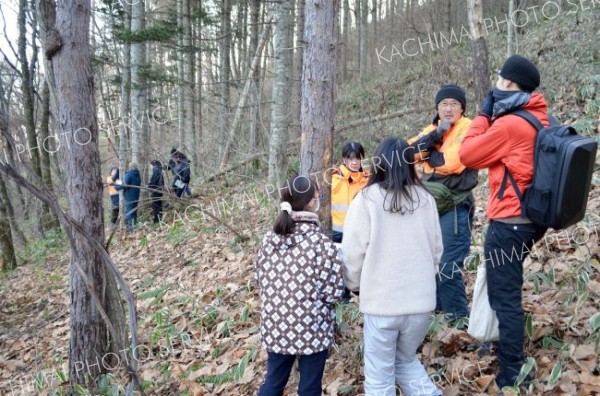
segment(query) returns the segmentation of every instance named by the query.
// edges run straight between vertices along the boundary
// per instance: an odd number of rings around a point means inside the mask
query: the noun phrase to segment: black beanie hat
[[[462,105],[463,110],[467,109],[466,108],[466,95],[464,90],[457,85],[451,84],[442,85],[442,86],[436,95],[435,102],[436,106],[444,99],[450,98],[459,101]]]
[[[515,82],[524,90],[528,92],[533,92],[540,84],[540,75],[536,66],[528,59],[519,55],[513,55],[506,60],[499,73],[499,75],[505,79]]]

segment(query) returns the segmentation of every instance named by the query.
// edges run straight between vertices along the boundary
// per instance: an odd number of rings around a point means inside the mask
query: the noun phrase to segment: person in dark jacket
[[[176,148],[172,148],[170,152],[170,158],[166,166],[165,170],[169,171],[169,169],[172,173],[173,177],[175,177],[175,173],[174,169],[177,164],[177,157],[178,157],[180,153],[179,152]]]
[[[176,195],[180,199],[184,192],[186,192],[191,196],[188,185],[190,181],[191,177],[190,166],[190,162],[185,155],[181,154],[177,156],[177,162],[174,169],[174,175],[173,188]]]
[[[191,167],[191,163],[187,156],[173,147],[170,152],[171,156],[165,169],[171,171],[173,177],[172,190],[179,199],[185,191],[191,197],[191,190],[189,186],[191,175],[190,169]]]
[[[132,233],[137,222],[137,210],[139,201],[141,180],[140,172],[139,172],[137,164],[131,163],[128,170],[124,176],[121,185],[116,185],[117,190],[124,190],[125,209],[125,213],[127,225],[127,232]]]
[[[162,198],[163,194],[164,186],[164,179],[162,171],[163,167],[162,163],[157,160],[151,161],[152,169],[152,174],[149,182],[148,187],[151,191],[152,206],[153,216],[153,223],[157,224],[160,220],[163,204]]]
[[[116,187],[117,182],[119,179],[119,171],[118,167],[112,167],[106,180],[108,188],[108,191],[111,201],[112,208],[111,213],[111,224],[113,227],[116,225],[118,218],[120,201],[119,203],[119,192]]]

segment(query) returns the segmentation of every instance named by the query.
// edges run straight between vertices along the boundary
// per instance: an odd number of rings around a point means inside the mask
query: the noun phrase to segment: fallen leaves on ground
[[[259,297],[254,278],[253,261],[262,235],[270,227],[272,215],[266,204],[257,201],[225,218],[225,222],[249,238],[243,242],[223,226],[210,219],[200,222],[168,222],[160,229],[154,230],[147,226],[132,237],[116,239],[111,254],[137,298],[140,343],[145,346],[139,367],[140,378],[148,395],[253,395],[264,379],[266,356],[259,339]],[[589,202],[587,220],[559,235],[551,231],[537,246],[537,254],[526,262],[523,305],[531,320],[533,331],[526,343],[526,353],[536,359],[535,380],[529,392],[538,395],[600,395],[598,352],[599,329],[592,330],[592,320],[600,304],[599,252],[598,241],[600,189],[596,186]],[[5,395],[18,390],[26,394],[48,394],[53,389],[65,388],[64,375],[67,371],[69,327],[68,257],[66,253],[48,259],[44,266],[24,265],[2,279],[0,293],[0,320],[3,325],[0,337],[0,392]],[[463,331],[451,328],[437,317],[419,353],[431,377],[446,395],[485,395],[495,391],[496,356],[482,353],[478,343]],[[338,308],[338,345],[331,349],[324,376],[325,395],[357,395],[363,393],[362,354],[362,320],[355,295],[352,302]],[[111,386],[126,383],[123,363],[112,369]],[[297,373],[293,373],[285,395],[295,395],[298,378]],[[470,297],[476,273],[465,271],[465,279]],[[473,240],[480,241],[484,220],[476,220]],[[214,194],[239,194],[241,186]],[[481,242],[472,246],[472,252],[481,251]],[[204,195],[199,202],[206,204],[212,197]],[[557,364],[561,364],[559,373],[552,372]],[[587,230],[586,239],[581,237],[582,229]],[[481,209],[483,197],[477,197]],[[548,383],[553,374],[556,381]]]

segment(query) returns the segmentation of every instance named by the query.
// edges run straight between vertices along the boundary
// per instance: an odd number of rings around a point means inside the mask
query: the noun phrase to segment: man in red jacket
[[[540,85],[540,76],[535,64],[518,54],[507,59],[502,67],[495,87],[488,95],[478,116],[474,118],[459,150],[460,161],[466,166],[477,169],[488,168],[489,192],[487,216],[490,220],[484,244],[484,258],[486,266],[489,301],[499,320],[499,339],[497,343],[497,354],[499,361],[499,371],[495,381],[499,387],[513,386],[524,361],[524,312],[522,306],[523,262],[533,246],[545,233],[546,229],[533,224],[529,219],[522,217],[521,203],[509,179],[508,169],[514,178],[521,193],[531,184],[533,176],[534,152],[536,129],[525,120],[511,112],[522,108],[538,118],[544,126],[548,125],[547,107],[544,97],[539,93],[532,92]]]

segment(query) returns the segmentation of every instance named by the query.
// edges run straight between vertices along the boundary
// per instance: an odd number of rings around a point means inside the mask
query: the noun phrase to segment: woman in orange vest
[[[337,243],[341,243],[343,236],[343,226],[348,208],[357,193],[366,186],[368,179],[368,174],[362,169],[362,161],[365,156],[365,151],[362,145],[357,142],[349,142],[344,145],[342,152],[342,164],[332,172],[331,208],[332,224],[332,240]]]
[[[119,193],[115,187],[115,185],[119,179],[119,169],[116,167],[112,167],[106,179],[108,192],[110,197],[112,206],[111,217],[111,223],[114,227],[117,221],[119,212]]]

